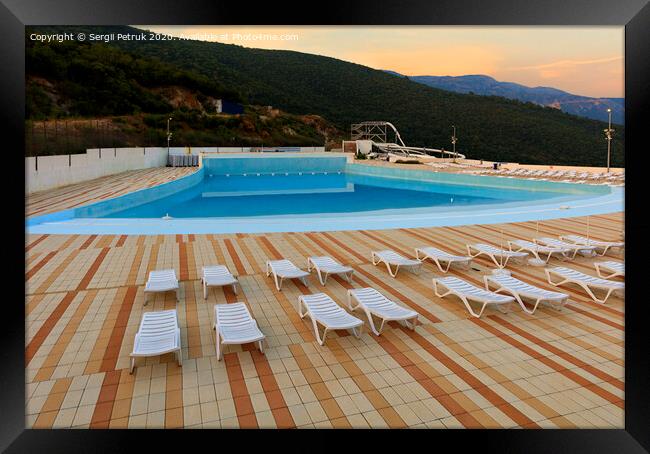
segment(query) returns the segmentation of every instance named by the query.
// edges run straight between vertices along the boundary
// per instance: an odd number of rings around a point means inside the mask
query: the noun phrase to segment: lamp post
[[[167,143],[168,159],[169,157],[169,152],[170,142],[172,135],[172,134],[170,131],[170,122],[173,118],[174,117],[169,117],[167,121]]]
[[[451,139],[451,141],[453,148],[453,156],[454,154],[453,162],[456,163],[456,158],[457,156],[455,147],[457,140],[456,134],[456,130],[455,125],[452,125],[453,131]]]
[[[612,134],[615,130],[611,128],[611,116],[612,108],[607,108],[608,116],[608,128],[604,130],[606,138],[608,144],[607,151],[607,173],[611,172],[610,171],[611,151],[611,146]]]

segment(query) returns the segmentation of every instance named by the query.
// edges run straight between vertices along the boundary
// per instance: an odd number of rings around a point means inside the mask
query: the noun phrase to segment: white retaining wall
[[[154,148],[111,148],[97,149],[90,149],[84,154],[31,157],[26,157],[26,194],[94,179],[104,176],[132,170],[166,166],[167,160],[167,149],[162,147]]]
[[[138,147],[134,148],[116,148],[88,149],[85,154],[43,156],[26,158],[26,194],[59,187],[131,170],[136,170],[155,167],[163,167],[167,165],[168,151],[166,147]],[[169,147],[169,154],[174,155],[191,154],[195,155],[215,153],[235,153],[250,152],[252,147]],[[296,148],[303,152],[323,152],[325,147],[277,147],[281,148]],[[264,147],[270,149],[273,147]]]

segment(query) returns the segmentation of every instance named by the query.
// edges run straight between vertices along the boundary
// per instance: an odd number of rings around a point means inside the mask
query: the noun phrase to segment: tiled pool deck
[[[589,428],[624,427],[624,301],[613,297],[605,307],[594,303],[577,286],[562,287],[572,301],[562,312],[543,307],[530,317],[517,306],[507,315],[490,310],[480,319],[471,319],[460,300],[450,297],[443,299],[434,296],[430,277],[439,274],[433,264],[426,264],[419,275],[402,272],[394,279],[370,262],[370,250],[390,248],[412,257],[414,246],[430,245],[461,253],[468,242],[500,243],[500,239],[535,237],[535,222],[509,224],[345,232],[198,235],[29,235],[26,239],[26,425],[33,428],[294,427]],[[296,303],[299,295],[323,291],[342,303],[350,284],[334,277],[323,288],[313,276],[308,287],[288,280],[279,293],[264,272],[265,260],[284,257],[303,267],[308,255],[330,255],[355,269],[352,287],[373,286],[391,298],[422,314],[416,332],[392,323],[379,338],[365,331],[360,341],[342,332],[331,333],[324,348],[315,343],[310,322],[299,319]],[[27,201],[26,215],[40,214],[106,198],[188,174],[193,169],[153,169],[122,174],[32,196]],[[178,310],[184,362],[179,368],[171,354],[138,361],[134,375],[129,374],[129,355],[143,311],[170,309]],[[269,343],[264,356],[251,345],[228,347],[223,361],[216,361],[212,317],[214,303],[246,301]],[[180,303],[176,303],[172,293],[156,294],[144,308],[143,289],[149,270],[174,267],[180,280]],[[229,288],[213,288],[204,301],[199,278],[202,265],[222,263],[239,276],[241,291],[235,296]],[[589,217],[591,237],[618,240],[623,227],[622,212]],[[586,217],[543,221],[538,232],[547,236],[586,231]],[[548,289],[542,267],[508,266],[515,277]],[[493,266],[487,260],[476,259],[472,270],[454,269],[450,272],[478,285]],[[569,267],[594,275],[593,258],[578,258]],[[608,259],[623,260],[621,255],[613,252]]]

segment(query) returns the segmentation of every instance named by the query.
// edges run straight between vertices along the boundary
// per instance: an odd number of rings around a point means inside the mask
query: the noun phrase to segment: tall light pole
[[[170,122],[173,118],[174,117],[169,117],[167,121],[167,144],[168,158],[169,156],[169,152],[170,142],[172,135],[172,134],[170,131]]]
[[[453,148],[453,156],[454,154],[453,162],[456,163],[456,159],[457,155],[456,154],[456,150],[455,146],[457,141],[455,125],[452,125],[453,131],[451,139],[451,141]]]
[[[607,151],[607,173],[611,172],[610,171],[611,151],[611,146],[612,134],[615,130],[611,128],[611,114],[612,110],[613,109],[609,108],[607,110],[609,119],[608,120],[608,128],[604,130],[606,138],[608,144]]]

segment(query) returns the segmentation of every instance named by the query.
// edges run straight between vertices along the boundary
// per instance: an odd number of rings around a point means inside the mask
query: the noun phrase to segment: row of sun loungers
[[[624,182],[624,173],[604,172],[597,173],[587,172],[579,172],[567,170],[535,170],[520,168],[517,169],[503,170],[500,169],[496,170],[474,171],[471,173],[479,174],[512,177],[524,177],[534,179],[556,180],[566,182],[593,182],[600,181],[606,183],[620,183]]]
[[[453,263],[469,266],[472,258],[487,254],[500,269],[510,260],[525,258],[531,251],[538,259],[540,254],[546,254],[546,263],[554,253],[566,258],[580,251],[601,251],[604,255],[611,247],[623,247],[625,243],[598,241],[575,235],[567,235],[560,240],[541,238],[531,242],[520,240],[509,241],[509,248],[518,247],[517,251],[508,251],[481,243],[467,246],[469,256],[454,255],[434,247],[415,248],[416,259],[409,259],[392,250],[372,251],[372,264],[384,263],[390,275],[396,277],[401,266],[417,271],[428,258],[445,274]],[[540,288],[504,273],[497,273],[484,276],[485,290],[455,276],[436,277],[432,279],[434,294],[439,297],[455,296],[459,298],[473,317],[480,317],[488,306],[493,306],[502,312],[507,312],[513,302],[517,302],[525,313],[534,314],[540,303],[546,303],[560,310],[568,301],[569,295]],[[133,373],[136,358],[175,352],[178,363],[182,364],[181,339],[176,310],[144,313],[135,337],[130,369]],[[307,317],[311,320],[317,342],[323,346],[328,331],[345,329],[360,337],[365,322],[346,311],[324,292],[298,297],[298,311],[301,318]],[[214,323],[217,358],[222,359],[222,345],[256,343],[262,353],[265,338],[244,302],[230,304],[216,304],[214,310]],[[618,261],[595,262],[598,278],[564,267],[545,269],[547,280],[552,286],[578,285],[597,303],[604,304],[613,293],[624,290],[624,282],[608,280],[614,277],[624,276],[624,265]],[[364,313],[371,331],[379,337],[387,321],[403,321],[408,328],[415,329],[419,314],[394,302],[375,289],[371,287],[347,290],[347,305],[351,312],[361,309]],[[286,259],[267,261],[267,276],[273,275],[276,287],[280,291],[284,279],[300,279],[307,285],[306,277],[315,269],[321,285],[326,285],[328,276],[334,274],[341,275],[349,283],[355,270],[339,263],[330,257],[308,257],[308,271],[302,270]],[[238,280],[225,265],[203,266],[201,279],[205,299],[210,286],[231,286],[236,295]],[[145,289],[145,305],[147,293],[175,291],[178,301],[178,282],[174,269],[151,271]],[[480,311],[475,311],[469,302],[481,303]],[[597,298],[594,290],[605,291],[605,297]],[[532,308],[527,307],[523,300],[530,300]],[[382,320],[378,329],[374,319]]]

